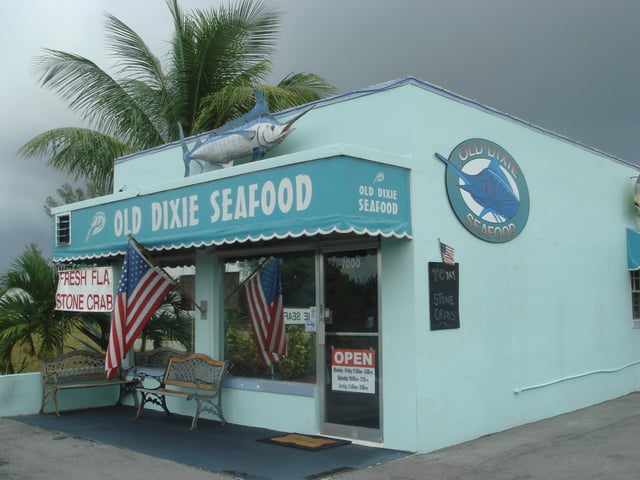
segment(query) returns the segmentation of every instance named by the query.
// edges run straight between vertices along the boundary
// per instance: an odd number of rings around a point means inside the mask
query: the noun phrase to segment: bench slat
[[[68,389],[87,388],[105,386],[124,385],[133,384],[137,384],[137,380],[108,380],[103,382],[80,383],[58,384],[53,386],[53,388],[60,390]]]
[[[163,388],[154,389],[152,388],[137,388],[136,391],[142,393],[142,392],[149,393],[156,395],[174,396],[176,397],[187,398],[194,395],[194,392],[185,391],[181,391]],[[208,395],[200,393],[197,395],[202,398],[214,398],[216,395]]]

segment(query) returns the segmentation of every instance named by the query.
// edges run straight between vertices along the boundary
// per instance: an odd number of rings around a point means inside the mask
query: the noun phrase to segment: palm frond
[[[172,77],[184,94],[182,104],[186,110],[181,122],[188,132],[195,133],[192,128],[199,114],[201,100],[231,85],[240,85],[239,78],[244,77],[243,85],[247,85],[261,81],[270,71],[271,58],[274,52],[279,30],[279,17],[266,2],[257,2],[246,0],[233,7],[222,7],[206,11],[196,10],[191,15],[175,18],[176,34],[174,41]]]
[[[109,324],[103,325],[98,322],[95,322],[85,318],[85,322],[79,325],[77,328],[78,334],[73,337],[87,350],[98,352],[105,351],[108,345],[109,333]]]
[[[141,149],[150,148],[160,143],[166,143],[171,140],[168,136],[167,119],[173,123],[177,121],[176,107],[171,96],[171,85],[163,71],[161,61],[156,57],[138,34],[117,18],[111,15],[107,15],[106,27],[108,32],[107,36],[109,47],[116,62],[117,74],[126,76],[118,82],[139,110],[136,114],[141,115],[141,121],[132,123],[129,127],[131,134],[128,141],[134,148]],[[147,121],[153,125],[153,129],[148,129]],[[133,114],[132,119],[137,117]]]
[[[255,105],[255,97],[253,89],[248,81],[241,81],[238,85],[232,83],[221,90],[210,95],[201,101],[202,108],[193,126],[192,135],[217,128],[249,111]],[[271,112],[277,112],[315,101],[335,93],[336,89],[318,75],[306,73],[296,73],[288,76],[276,86],[263,84],[255,87],[262,91]]]
[[[255,97],[253,89],[247,85],[239,85],[230,84],[222,89],[206,97],[201,100],[201,109],[192,127],[191,135],[211,130],[217,128],[249,111],[255,103]]]
[[[179,8],[178,0],[165,0],[174,20],[175,31],[170,41],[170,50],[164,64],[151,51],[139,35],[115,16],[106,15],[107,44],[115,60],[116,79],[93,62],[79,55],[48,49],[34,61],[35,71],[42,86],[51,90],[63,99],[89,123],[90,129],[61,128],[48,131],[29,141],[20,151],[23,157],[38,156],[46,158],[50,165],[88,184],[98,195],[112,192],[113,162],[118,157],[171,142],[179,138],[178,124],[182,125],[187,136],[214,129],[247,112],[254,104],[252,87],[258,86],[263,92],[273,112],[317,100],[333,93],[335,89],[318,75],[303,73],[290,74],[276,86],[269,86],[267,82],[280,31],[280,14],[268,0],[240,0],[236,3],[208,9],[195,9],[186,13]]]
[[[138,80],[145,83],[152,89],[161,90],[165,89],[164,76],[160,60],[156,57],[138,34],[113,15],[108,14],[106,23],[108,47],[116,61],[117,74],[126,74],[126,78]]]
[[[96,129],[108,135],[115,136],[125,140],[131,138],[131,126],[135,125],[138,130],[153,129],[153,124],[148,121],[124,88],[119,83],[93,62],[81,56],[56,50],[47,49],[44,55],[35,58],[35,71],[40,74],[40,82],[43,87],[52,89],[66,101],[71,109],[80,113],[85,120]]]
[[[268,93],[267,97],[271,108],[275,111],[291,108],[299,105],[316,101],[330,96],[336,94],[337,90],[323,78],[316,74],[312,73],[291,73],[279,82],[276,88],[265,87]]]
[[[91,180],[94,185],[98,187],[101,193],[106,194],[112,192],[113,170],[113,163],[114,159],[133,152],[131,148],[115,138],[90,129],[80,128],[60,128],[47,131],[36,136],[20,148],[19,153],[22,157],[41,157],[48,158],[48,164],[61,171],[78,179]]]

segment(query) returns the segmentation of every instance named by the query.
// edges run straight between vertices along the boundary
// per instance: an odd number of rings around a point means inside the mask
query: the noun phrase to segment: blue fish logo
[[[503,170],[502,170],[496,157],[492,157],[488,166],[475,175],[465,173],[454,165],[441,154],[436,153],[437,158],[446,164],[463,182],[459,189],[468,192],[475,202],[483,208],[479,216],[481,218],[490,213],[494,216],[496,222],[507,222],[515,216],[520,206],[520,201]]]
[[[85,242],[89,241],[90,237],[91,237],[99,233],[105,228],[106,224],[106,217],[103,211],[99,211],[94,214],[89,229],[85,237]]]

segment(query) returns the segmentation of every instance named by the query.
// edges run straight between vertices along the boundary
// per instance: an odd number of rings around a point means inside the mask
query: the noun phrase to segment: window
[[[228,260],[225,264],[224,299],[225,321],[225,359],[231,362],[229,374],[233,376],[253,377],[280,380],[312,383],[316,382],[315,288],[315,262],[313,254],[299,254],[277,257],[280,263],[280,270],[287,344],[287,355],[271,368],[262,365],[255,343],[250,321],[248,316],[243,286],[252,275],[258,272],[263,264],[268,258],[260,258],[237,260]]]
[[[70,245],[70,216],[67,212],[67,214],[61,214],[56,216],[56,245],[59,246]]]
[[[640,270],[631,270],[630,273],[631,286],[632,314],[632,318],[634,321],[634,328],[640,328]]]
[[[177,283],[165,298],[163,302],[153,314],[133,346],[136,351],[148,351],[162,347],[168,347],[177,351],[193,353],[194,349],[195,332],[194,317],[196,310],[193,300],[195,296],[195,266],[186,266],[182,267],[167,267],[166,271]],[[169,357],[159,356],[165,364],[160,365],[164,368]]]

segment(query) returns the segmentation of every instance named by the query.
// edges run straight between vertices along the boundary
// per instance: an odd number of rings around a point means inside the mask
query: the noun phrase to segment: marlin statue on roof
[[[181,124],[179,127],[185,167],[185,177],[190,176],[190,163],[194,160],[200,167],[200,174],[204,169],[204,162],[208,163],[215,169],[231,166],[234,159],[252,155],[252,161],[261,160],[267,151],[281,143],[293,130],[292,125],[311,109],[306,110],[285,124],[278,122],[269,111],[263,95],[258,89],[254,89],[256,97],[256,103],[253,109],[244,115],[210,132],[204,139],[198,139],[190,151],[187,146]]]

